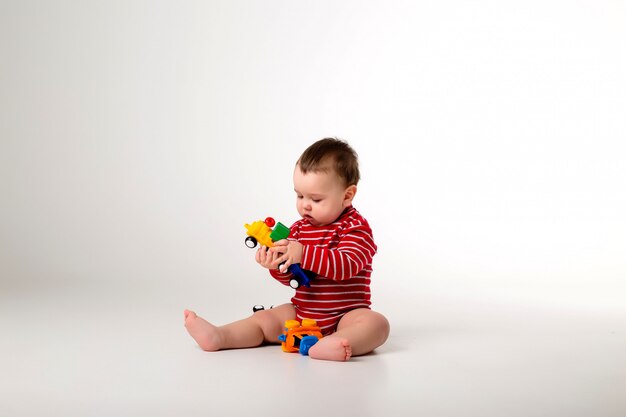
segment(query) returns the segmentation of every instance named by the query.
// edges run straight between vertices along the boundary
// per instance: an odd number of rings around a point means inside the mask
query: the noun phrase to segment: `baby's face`
[[[294,187],[297,197],[297,208],[299,215],[310,221],[310,223],[316,226],[320,226],[329,224],[333,222],[340,216],[344,209],[351,204],[353,194],[350,194],[337,174],[333,172],[310,172],[303,174],[297,165],[294,172]]]

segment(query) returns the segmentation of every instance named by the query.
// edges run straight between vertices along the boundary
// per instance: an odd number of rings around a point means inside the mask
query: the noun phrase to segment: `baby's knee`
[[[367,325],[374,329],[376,334],[380,335],[383,343],[388,337],[390,330],[390,326],[389,322],[385,316],[379,313],[370,310],[367,314],[364,314],[360,319],[368,324]]]
[[[269,311],[259,311],[253,314],[252,318],[257,324],[262,331],[266,342],[275,342],[278,340],[278,336],[282,334],[282,330],[284,325],[269,309]]]
[[[377,312],[369,310],[366,314],[363,314],[360,318],[369,328],[373,330],[374,334],[378,335],[380,339],[380,344],[384,343],[387,339],[389,335],[390,331],[390,326],[389,322],[385,316]]]
[[[379,313],[375,313],[376,319],[375,319],[383,337],[383,342],[386,341],[389,335],[390,331],[390,324],[387,318],[383,315]]]

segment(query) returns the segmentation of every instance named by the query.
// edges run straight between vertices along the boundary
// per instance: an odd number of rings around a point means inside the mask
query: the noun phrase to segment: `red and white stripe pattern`
[[[289,239],[296,240],[304,245],[301,268],[314,272],[318,276],[311,280],[310,287],[300,286],[291,301],[296,309],[298,319],[307,318],[316,319],[324,334],[332,333],[341,317],[349,311],[358,308],[369,308],[371,304],[370,285],[370,278],[372,270],[372,259],[377,249],[369,224],[354,207],[348,207],[334,223],[324,226],[314,226],[304,219],[294,222]],[[292,274],[271,270],[271,275],[283,284],[288,285]]]

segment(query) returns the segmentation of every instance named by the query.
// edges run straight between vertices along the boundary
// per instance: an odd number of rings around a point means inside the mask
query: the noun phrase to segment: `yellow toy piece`
[[[272,232],[272,228],[268,227],[266,223],[262,221],[256,221],[251,224],[245,224],[244,226],[247,231],[247,235],[253,238],[260,244],[267,247],[273,247],[274,245],[270,235]],[[257,246],[256,244],[253,246],[248,246],[251,247]]]

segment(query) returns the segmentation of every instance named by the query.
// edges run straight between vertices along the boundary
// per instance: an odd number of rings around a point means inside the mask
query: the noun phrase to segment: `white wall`
[[[287,223],[296,219],[291,179],[292,164],[307,145],[326,135],[348,139],[361,155],[363,179],[355,205],[371,221],[381,250],[376,260],[375,299],[384,305],[434,292],[492,299],[595,308],[624,309],[626,286],[626,12],[621,1],[591,1],[469,2],[360,1],[2,2],[0,9],[0,291],[16,287],[74,286],[89,282],[189,287],[223,297],[242,289],[269,299],[282,291],[262,275],[243,243],[243,223],[271,214]]]

